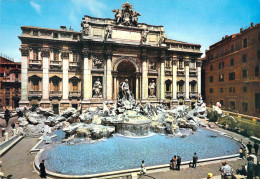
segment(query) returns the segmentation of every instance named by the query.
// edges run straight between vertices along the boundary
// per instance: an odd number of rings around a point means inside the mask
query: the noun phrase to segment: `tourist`
[[[175,154],[171,161],[171,168],[174,170],[176,170],[176,163],[177,159]]]
[[[193,166],[191,167],[196,168],[197,160],[198,162],[198,157],[196,153],[195,151],[193,158]]]
[[[141,172],[142,174],[146,174],[146,169],[144,161],[144,159],[141,164]]]
[[[253,158],[249,158],[247,170],[247,179],[253,179],[254,167],[255,167],[253,162]]]
[[[8,126],[8,124],[10,117],[10,113],[8,109],[7,110],[6,108],[4,117],[6,121],[6,126]]]
[[[243,158],[247,158],[248,152],[247,154],[247,149],[245,147],[243,150]]]
[[[247,146],[249,153],[250,155],[252,151],[252,144],[249,142],[247,145]]]
[[[254,143],[255,154],[257,157],[258,153],[259,145],[256,143]]]
[[[223,165],[220,170],[222,172],[221,176],[222,175],[224,179],[231,179],[232,177],[233,169],[229,166],[227,161],[226,161],[221,164]]]
[[[243,149],[241,147],[239,150],[239,151],[240,156],[238,157],[242,159],[243,157]]]
[[[180,170],[181,160],[181,158],[178,154],[177,157],[177,168],[175,169]]]
[[[42,178],[46,178],[46,173],[45,168],[44,161],[43,159],[39,166],[40,168],[40,177]]]

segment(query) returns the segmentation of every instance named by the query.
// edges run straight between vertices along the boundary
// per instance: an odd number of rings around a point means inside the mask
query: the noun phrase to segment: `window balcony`
[[[80,63],[78,62],[70,62],[69,65],[70,70],[78,70],[80,67]]]
[[[184,100],[185,96],[185,92],[183,91],[179,92],[177,92],[177,96],[178,100],[179,98],[183,98]]]
[[[80,100],[81,96],[81,92],[79,91],[70,91],[69,94],[69,99],[72,100],[70,99],[75,99]]]
[[[62,91],[50,91],[50,92],[49,96],[50,100],[55,99],[61,100],[62,96]]]
[[[172,98],[172,92],[170,92],[166,91],[165,94],[165,98]]]
[[[37,60],[31,59],[29,61],[29,69],[41,69],[42,65],[41,60]]]
[[[190,92],[189,96],[190,94],[190,99],[193,98],[197,99],[198,95],[198,93],[196,92]]]
[[[28,99],[30,100],[34,99],[41,100],[42,96],[42,91],[29,91]]]
[[[62,66],[62,62],[60,61],[50,61],[50,69],[53,70],[61,70]]]

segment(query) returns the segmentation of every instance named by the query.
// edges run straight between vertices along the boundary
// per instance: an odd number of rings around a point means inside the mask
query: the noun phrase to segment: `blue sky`
[[[244,28],[249,26],[251,22],[260,23],[260,0],[129,0],[128,2],[133,5],[134,9],[141,13],[141,17],[139,17],[139,22],[155,25],[163,25],[168,39],[169,38],[186,42],[201,44],[202,46],[201,50],[203,53],[213,44],[220,40],[225,35],[237,33],[242,26]],[[122,3],[126,3],[128,0],[38,0],[0,0],[0,52],[13,58],[19,62],[21,58],[19,48],[21,43],[18,37],[21,33],[20,26],[34,26],[58,29],[62,25],[71,26],[75,31],[80,31],[80,26],[81,20],[84,15],[88,15],[96,17],[113,18],[112,10],[116,8],[121,8]]]

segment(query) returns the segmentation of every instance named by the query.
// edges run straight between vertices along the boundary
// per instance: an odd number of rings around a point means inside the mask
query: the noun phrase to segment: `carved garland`
[[[83,49],[82,52],[84,58],[89,58],[90,60],[91,55],[91,51],[88,49]]]
[[[69,59],[69,52],[62,52],[61,54],[61,58],[64,59]]]
[[[28,56],[29,54],[29,50],[26,48],[20,48],[21,54],[23,56]]]
[[[41,57],[48,57],[46,58],[50,57],[50,50],[48,49],[42,49],[41,52]]]

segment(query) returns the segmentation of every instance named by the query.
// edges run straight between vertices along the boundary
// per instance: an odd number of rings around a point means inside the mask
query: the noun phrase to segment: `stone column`
[[[112,72],[111,68],[112,54],[111,52],[106,52],[106,56],[105,54],[107,60],[106,67],[106,85],[107,83],[106,88],[106,99],[109,101],[113,100],[112,99]]]
[[[185,57],[184,63],[185,67],[185,102],[187,102],[187,105],[190,101],[189,96],[189,57]]]
[[[22,107],[27,106],[29,105],[28,96],[28,60],[29,50],[24,48],[22,48],[20,49],[22,57],[21,62],[21,101],[20,99],[19,106]]]
[[[138,100],[139,98],[139,75],[136,75],[136,91],[135,89],[136,93],[135,99]]]
[[[143,55],[142,58],[142,100],[146,100],[148,97],[148,84],[147,69],[147,56]]]
[[[43,107],[48,108],[50,103],[49,98],[49,64],[50,50],[48,49],[43,49],[41,50],[42,64],[43,73],[42,84],[43,85],[42,92],[42,99],[40,103],[42,108]]]
[[[113,77],[114,75],[113,80],[113,99],[116,100],[117,98],[117,75],[114,74]]]
[[[85,110],[90,102],[89,100],[91,99],[92,95],[92,85],[91,72],[91,68],[89,60],[91,56],[91,54],[89,50],[87,49],[83,49],[82,53],[83,55],[83,87],[83,97],[82,106],[83,110],[84,108]]]
[[[197,70],[197,92],[200,97],[201,95],[201,67],[202,63],[200,59],[199,58],[196,64]]]
[[[177,94],[177,56],[173,56],[172,67],[172,103],[176,105],[177,103],[178,105]]]
[[[160,69],[160,96],[161,100],[164,100],[165,98],[165,65],[164,58],[161,58]]]
[[[68,77],[69,63],[69,52],[61,52],[62,66],[62,74],[63,72],[62,81],[62,95],[61,106],[61,110],[65,109],[65,108],[69,107],[69,104],[70,102],[68,98],[69,94],[69,85],[68,81],[69,81]]]

